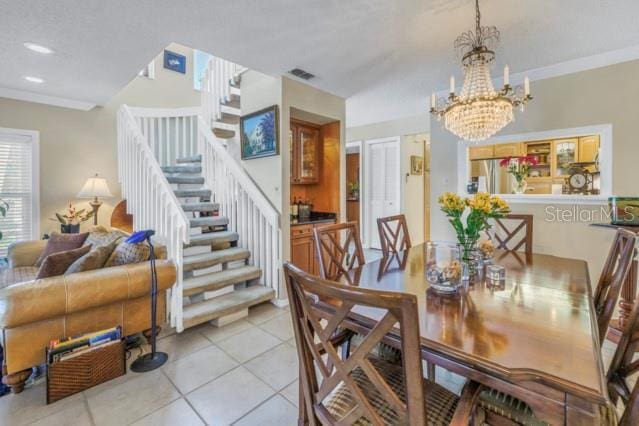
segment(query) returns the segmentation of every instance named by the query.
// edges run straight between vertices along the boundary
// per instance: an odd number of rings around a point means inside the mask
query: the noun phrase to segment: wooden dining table
[[[497,251],[493,262],[506,268],[506,277],[503,285],[493,286],[484,281],[477,282],[453,296],[437,294],[430,289],[425,277],[426,243],[411,248],[394,257],[377,260],[354,269],[340,279],[346,284],[377,290],[404,292],[415,295],[418,302],[422,357],[425,361],[513,396],[527,403],[539,419],[554,425],[572,425],[601,424],[599,409],[607,404],[607,392],[592,297],[592,290],[586,261],[541,254],[529,255]],[[359,307],[353,309],[345,326],[364,334],[373,328],[384,313],[376,309]],[[400,348],[400,334],[393,332],[386,337],[387,343]],[[318,308],[330,315],[331,305],[318,301]]]

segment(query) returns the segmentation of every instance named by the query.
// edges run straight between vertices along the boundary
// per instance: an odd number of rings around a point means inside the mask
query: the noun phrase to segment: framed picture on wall
[[[411,170],[411,175],[422,175],[423,173],[423,158],[424,157],[412,155],[414,156],[410,156]]]
[[[242,117],[240,121],[241,143],[241,156],[242,160],[246,160],[277,155],[279,155],[279,131],[278,108],[277,104],[269,107],[249,114]]]
[[[164,68],[167,69],[184,74],[186,73],[186,58],[185,56],[168,50],[164,50]]]

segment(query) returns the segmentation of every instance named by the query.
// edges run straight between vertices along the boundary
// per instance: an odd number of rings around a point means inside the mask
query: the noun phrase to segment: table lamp
[[[84,185],[77,195],[77,198],[91,198],[90,204],[93,210],[94,220],[94,225],[97,225],[98,211],[103,202],[99,200],[99,197],[104,198],[112,197],[105,178],[99,178],[97,173],[94,177],[89,177]]]

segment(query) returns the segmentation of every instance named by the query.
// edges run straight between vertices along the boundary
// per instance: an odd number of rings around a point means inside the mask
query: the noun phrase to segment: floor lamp
[[[149,258],[151,267],[151,352],[140,356],[132,363],[130,369],[135,372],[144,372],[151,371],[163,365],[168,360],[168,356],[165,352],[156,352],[157,313],[157,277],[154,248],[150,238],[156,233],[152,230],[137,231],[127,238],[126,242],[130,244],[136,244],[145,241],[149,244],[150,254]]]

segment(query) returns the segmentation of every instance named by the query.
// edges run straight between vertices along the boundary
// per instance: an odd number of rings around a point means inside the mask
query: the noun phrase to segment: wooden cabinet
[[[553,141],[552,160],[553,178],[562,177],[567,177],[570,164],[578,161],[578,138],[572,138],[568,139],[562,139]]]
[[[329,223],[325,222],[316,224],[302,225],[296,225],[291,227],[291,262],[298,267],[303,270],[314,275],[320,275],[313,235],[313,228],[327,225],[335,221]]]
[[[496,144],[494,147],[494,158],[502,158],[516,156],[522,156],[522,148],[523,144],[519,143],[508,143],[504,144]]]
[[[483,159],[487,159],[494,158],[494,151],[495,145],[480,145],[476,146],[469,146],[469,159],[472,160]]]
[[[314,243],[312,235],[312,225],[300,225],[291,228],[291,262],[306,272],[313,274],[317,274],[318,269],[316,260]]]
[[[314,184],[319,183],[321,162],[321,141],[319,128],[310,124],[297,121],[291,120],[291,130],[290,134],[291,142],[291,183],[296,184]]]
[[[552,186],[551,182],[535,182],[527,181],[526,194],[550,194],[552,191]]]
[[[598,153],[599,148],[600,144],[599,136],[594,135],[594,136],[579,137],[578,154],[579,162],[594,162]]]

